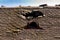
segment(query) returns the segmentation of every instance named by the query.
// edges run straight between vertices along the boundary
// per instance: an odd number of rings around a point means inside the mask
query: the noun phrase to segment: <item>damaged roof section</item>
[[[24,14],[19,15],[26,19],[31,19],[39,17],[44,17],[45,16],[42,12],[38,11],[31,11],[33,12],[28,12]]]

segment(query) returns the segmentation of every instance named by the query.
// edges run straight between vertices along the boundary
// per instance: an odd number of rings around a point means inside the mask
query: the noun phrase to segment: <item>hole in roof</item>
[[[32,11],[30,14],[30,12],[23,14],[22,15],[26,17],[27,21],[29,19],[40,17],[44,17],[45,16],[42,12],[38,11]]]
[[[30,22],[32,23],[28,23],[27,26],[24,27],[24,29],[42,29],[44,28],[40,28],[38,23],[34,22]]]

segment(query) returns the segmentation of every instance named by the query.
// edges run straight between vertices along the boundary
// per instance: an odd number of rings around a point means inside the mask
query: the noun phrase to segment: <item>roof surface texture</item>
[[[52,9],[54,8],[48,9],[49,8],[41,9],[35,9],[33,10],[38,10],[42,12],[44,15],[45,13],[45,17],[40,18],[36,18],[35,22],[36,21],[40,24],[38,25],[44,29],[45,30],[37,29],[24,29],[24,26],[27,25],[27,20],[22,19],[20,16],[21,15],[17,13],[20,13],[26,9],[21,10],[23,9],[15,8],[0,8],[0,40],[60,40],[60,9]],[[29,10],[28,8],[27,10]],[[31,9],[30,8],[30,10],[31,10]],[[21,29],[18,29],[19,28]],[[18,31],[18,32],[17,33],[17,31]]]

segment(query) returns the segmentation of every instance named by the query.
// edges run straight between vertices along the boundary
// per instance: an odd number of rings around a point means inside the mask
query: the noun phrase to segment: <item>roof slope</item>
[[[15,40],[13,39],[18,40],[56,40],[60,39],[59,36],[60,38],[59,34],[60,36],[60,30],[59,32],[60,28],[60,9],[47,9],[49,8],[41,9],[37,9],[42,12],[47,16],[40,18],[36,18],[39,23],[39,26],[43,28],[44,28],[44,30],[36,29],[27,29],[29,30],[25,29],[19,29],[21,30],[17,33],[13,33],[13,30],[18,30],[15,28],[21,28],[25,26],[26,24],[27,26],[27,20],[22,19],[19,15],[21,14],[17,14],[22,12],[22,10],[18,8],[19,9],[15,8],[0,8],[0,40]],[[35,10],[36,10],[36,9],[35,8]],[[10,31],[10,32],[9,33],[9,31]],[[57,37],[56,38],[56,36],[57,36]]]

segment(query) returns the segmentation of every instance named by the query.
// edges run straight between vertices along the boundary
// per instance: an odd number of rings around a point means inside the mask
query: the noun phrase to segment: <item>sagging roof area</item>
[[[60,39],[60,36],[59,36],[60,34],[59,33],[60,33],[59,29],[60,30],[60,9],[38,9],[38,11],[42,12],[45,16],[44,17],[37,17],[37,18],[31,19],[32,22],[31,22],[29,27],[31,26],[37,26],[37,25],[35,25],[38,22],[39,23],[39,27],[43,28],[44,30],[41,30],[41,29],[24,29],[24,28],[27,24],[28,23],[28,20],[27,19],[24,19],[21,17],[21,13],[24,13],[24,14],[30,12],[31,13],[32,10],[25,10],[25,9],[16,9],[15,8],[14,9],[13,8],[11,9],[10,7],[8,10],[7,8],[4,9],[4,8],[0,8],[0,38],[2,40],[6,39],[7,40],[9,39],[10,40],[16,39],[16,40],[25,40],[25,39],[29,39],[29,40],[48,40],[49,39],[49,40],[52,39],[52,40],[57,40]],[[35,27],[33,27],[33,28],[35,28]],[[31,25],[34,24],[34,25]],[[25,17],[24,17],[25,18]],[[30,22],[30,21],[29,21]],[[34,21],[34,22],[33,22]],[[35,23],[36,22],[36,23]],[[32,28],[32,27],[31,27]],[[37,28],[37,27],[36,27]]]

